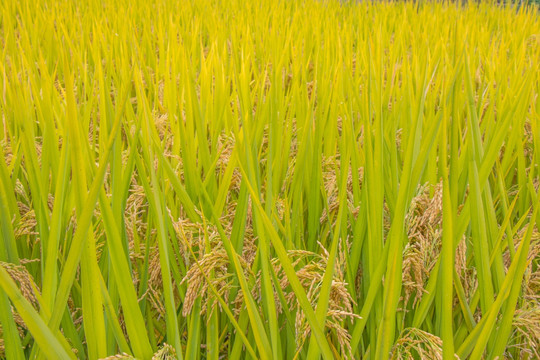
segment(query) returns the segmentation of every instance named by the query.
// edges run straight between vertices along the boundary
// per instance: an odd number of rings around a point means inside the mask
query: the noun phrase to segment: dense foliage
[[[540,234],[538,230],[540,135],[540,23],[537,7],[473,4],[395,2],[167,0],[5,0],[0,3],[0,142],[4,160],[0,162],[0,281],[1,356],[11,359],[133,358],[142,359],[315,359],[352,358],[375,359],[538,358],[540,345]]]

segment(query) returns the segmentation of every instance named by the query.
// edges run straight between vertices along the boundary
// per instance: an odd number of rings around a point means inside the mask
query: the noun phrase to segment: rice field
[[[4,161],[0,166],[0,359],[209,359],[540,359],[540,97],[540,20],[538,7],[478,3],[309,0],[161,0],[147,1],[79,0],[6,0],[0,3],[0,143]]]

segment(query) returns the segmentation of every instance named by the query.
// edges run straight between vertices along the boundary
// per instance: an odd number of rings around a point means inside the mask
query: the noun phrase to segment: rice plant
[[[540,196],[540,21],[537,7],[487,3],[282,0],[152,0],[6,0],[0,3],[0,142],[4,160],[0,162],[0,357],[11,359],[457,359],[536,359],[540,357]]]

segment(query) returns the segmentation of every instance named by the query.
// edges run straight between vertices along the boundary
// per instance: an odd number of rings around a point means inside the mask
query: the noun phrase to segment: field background
[[[6,0],[0,3],[0,142],[4,161],[0,161],[0,356],[9,359],[100,359],[104,358],[171,359],[455,359],[539,359],[540,342],[540,235],[538,228],[540,137],[540,24],[538,8],[469,3],[465,5],[447,3],[303,1],[202,1]]]

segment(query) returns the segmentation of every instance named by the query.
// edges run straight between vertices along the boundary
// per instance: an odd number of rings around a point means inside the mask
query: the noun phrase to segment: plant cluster
[[[335,359],[532,359],[540,356],[540,196],[540,21],[536,8],[485,4],[281,0],[114,1],[100,0],[7,0],[0,2],[0,208],[0,356],[9,359]]]

